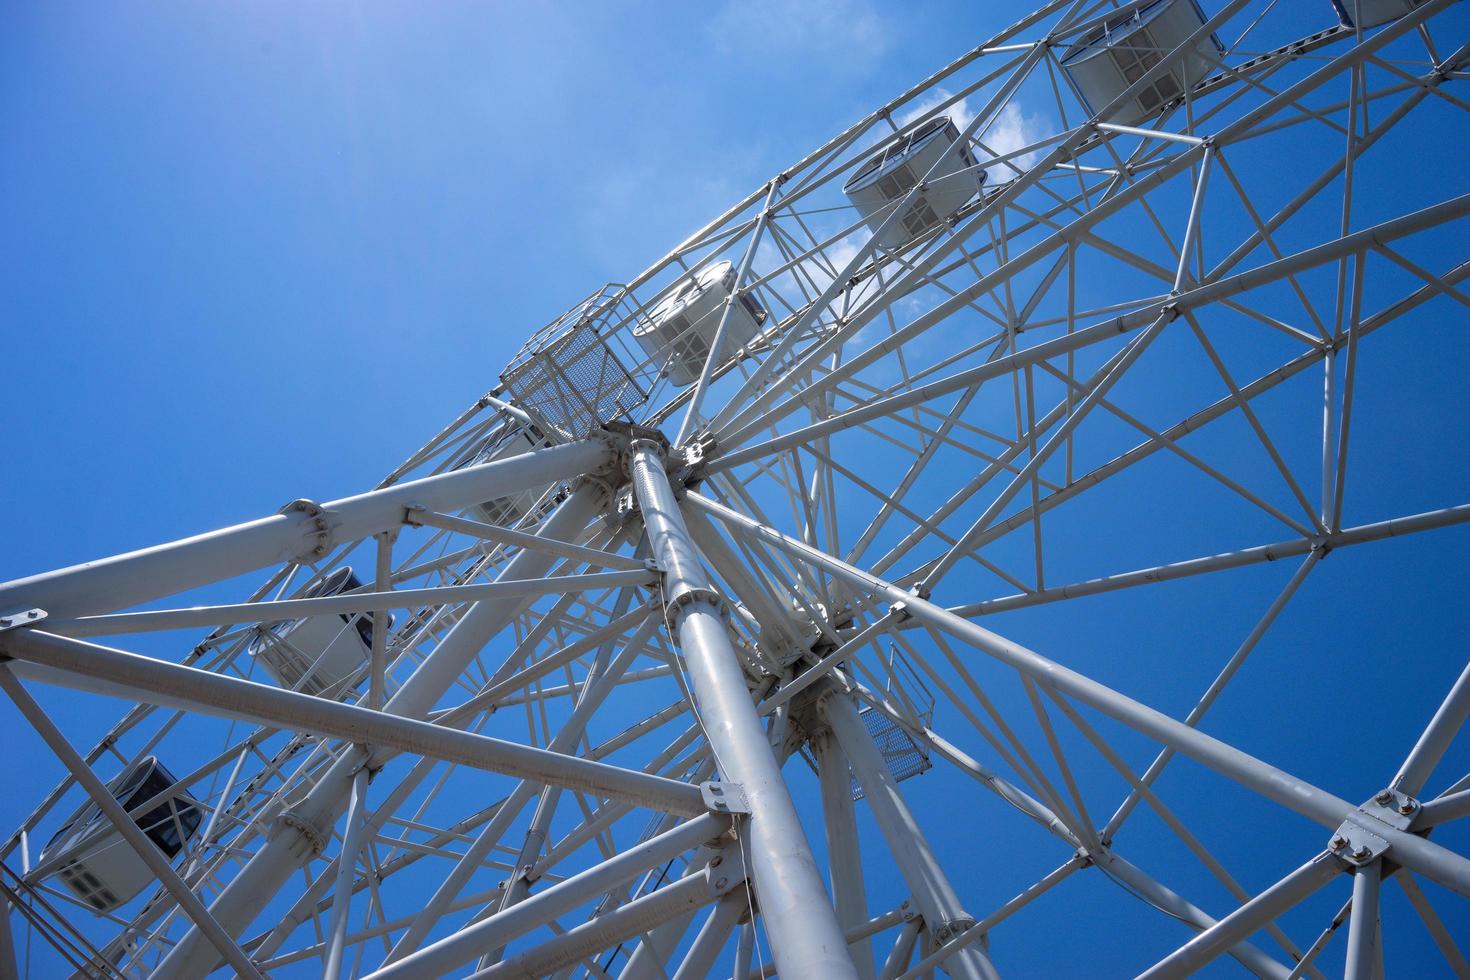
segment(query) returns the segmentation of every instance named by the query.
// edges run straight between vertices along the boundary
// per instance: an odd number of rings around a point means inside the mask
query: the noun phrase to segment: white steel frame
[[[1266,0],[1219,0],[1201,30],[1136,81],[1117,106],[1211,32],[1225,43],[1216,71],[1146,124],[1120,126],[1084,109],[1057,58],[1070,40],[1141,2],[1050,0],[760,186],[627,284],[607,286],[557,324],[592,324],[638,397],[614,410],[574,384],[585,413],[558,413],[497,386],[367,493],[322,504],[301,499],[260,520],[0,585],[0,685],[68,772],[0,849],[0,976],[18,974],[27,942],[81,975],[187,978],[209,973],[509,977],[994,977],[1027,963],[1006,922],[1023,914],[1069,927],[1088,911],[1053,899],[1093,871],[1182,929],[1122,937],[1147,977],[1183,976],[1227,956],[1258,977],[1392,976],[1395,950],[1429,939],[1449,972],[1470,977],[1463,941],[1441,913],[1470,895],[1463,820],[1470,817],[1470,776],[1439,771],[1470,711],[1470,666],[1465,666],[1395,773],[1364,773],[1357,804],[1200,728],[1286,609],[1308,604],[1312,573],[1331,551],[1430,531],[1461,542],[1470,511],[1463,478],[1420,513],[1358,515],[1344,503],[1364,462],[1350,456],[1361,356],[1403,332],[1465,329],[1470,186],[1411,186],[1390,214],[1360,189],[1409,126],[1436,127],[1445,153],[1465,151],[1470,15],[1439,0],[1367,32]],[[1007,612],[1101,596],[1287,559],[1294,570],[1185,715],[1176,717],[979,623]],[[839,189],[857,165],[938,112],[949,112],[990,177],[970,203],[900,249],[884,250]],[[1079,564],[1063,530],[1130,476],[1168,482],[1183,472],[1219,490],[1217,508],[1271,530],[1197,557],[1150,549],[1147,515],[1132,514],[1148,565],[1098,549]],[[899,758],[946,781],[956,800],[998,796],[1008,815],[976,832],[1003,841],[1024,825],[1059,845],[1038,878],[1002,882],[930,842],[935,820],[901,786]],[[318,698],[252,675],[251,641],[282,619],[372,614],[378,624],[359,672]],[[62,861],[37,845],[90,799],[159,881],[117,914],[95,915],[50,879]],[[628,333],[671,289],[720,260],[739,270],[694,385],[680,389]],[[1293,868],[1258,865],[1180,799],[1183,791],[1323,828]],[[130,706],[104,740],[78,752],[27,687],[71,687]],[[186,789],[208,814],[176,862],[159,852],[133,819]],[[107,774],[141,756],[174,752],[181,781],[127,814],[106,789]],[[180,663],[86,640],[207,627]],[[275,569],[245,601],[155,604],[259,569]],[[1216,892],[1193,901],[1158,877],[1162,852],[1185,853]],[[761,335],[736,351],[723,341],[733,304],[748,293],[770,313]],[[1150,397],[1185,348],[1220,391]],[[1204,436],[1234,418],[1261,465],[1221,461]],[[1056,128],[1002,145],[997,122],[1041,105]],[[368,584],[338,596],[301,598],[305,588],[350,561]],[[476,505],[513,494],[538,503],[494,525]],[[529,430],[540,448],[487,463],[483,453]],[[1413,917],[1383,918],[1392,880]],[[1308,410],[1281,411],[1286,393],[1306,391]],[[1332,651],[1343,672],[1367,651]]]

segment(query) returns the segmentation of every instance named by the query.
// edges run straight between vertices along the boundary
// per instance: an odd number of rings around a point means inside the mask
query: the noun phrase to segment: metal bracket
[[[705,781],[700,784],[700,790],[706,807],[714,812],[729,814],[750,814],[750,807],[741,784],[727,781]]]
[[[706,878],[711,894],[716,897],[722,896],[740,886],[747,879],[747,872],[739,848],[721,848],[710,860],[706,869]]]
[[[1378,793],[1374,798],[1360,807],[1361,811],[1399,830],[1408,831],[1417,816],[1420,805],[1419,801],[1413,797],[1387,787]]]
[[[0,632],[25,627],[31,627],[41,624],[47,616],[45,609],[34,608],[10,614],[0,617]]]
[[[331,547],[331,535],[325,512],[319,504],[306,498],[299,498],[284,505],[277,513],[284,515],[300,511],[311,518],[316,533],[317,545],[309,554],[313,557],[318,558],[325,556]]]
[[[636,496],[630,487],[624,487],[616,493],[614,510],[621,521],[630,519],[639,512],[639,506]]]
[[[1339,827],[1330,842],[1330,851],[1341,860],[1355,867],[1362,867],[1381,857],[1390,847],[1389,841],[1375,830],[1374,824],[1382,826],[1384,821],[1359,809],[1348,816]]]

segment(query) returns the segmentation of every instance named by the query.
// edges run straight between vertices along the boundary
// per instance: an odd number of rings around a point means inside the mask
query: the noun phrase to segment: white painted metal
[[[265,520],[0,585],[0,676],[68,773],[0,849],[0,970],[194,978],[216,969],[343,976],[773,976],[1031,975],[1038,934],[1072,943],[1096,928],[1154,976],[1201,968],[1226,955],[1257,977],[1369,976],[1410,947],[1463,972],[1470,778],[1453,769],[1470,703],[1463,653],[1406,646],[1421,703],[1384,703],[1319,735],[1348,759],[1397,730],[1388,766],[1319,775],[1285,734],[1232,728],[1227,705],[1249,696],[1259,718],[1351,695],[1385,651],[1320,641],[1317,623],[1383,602],[1385,576],[1430,594],[1415,561],[1384,562],[1376,582],[1333,581],[1331,554],[1459,547],[1470,510],[1462,473],[1369,509],[1398,485],[1381,447],[1454,437],[1443,419],[1400,414],[1418,377],[1384,377],[1382,355],[1430,357],[1465,319],[1470,178],[1451,164],[1470,109],[1464,5],[1357,0],[1311,12],[1270,0],[1050,0],[768,180],[628,283],[605,285],[527,341],[493,389],[367,493],[320,505],[300,500]],[[1169,603],[1169,588],[1204,590],[1228,625],[1251,575],[1267,582],[1234,636],[1157,651],[1092,618],[1111,603]],[[78,754],[15,679],[122,699],[130,710],[94,748]],[[180,775],[171,787],[93,827],[106,778],[157,756]],[[1197,698],[1161,710],[1114,687],[1113,664],[1203,678]],[[85,862],[118,883],[103,916],[58,882],[59,850],[82,844]],[[147,852],[134,819],[169,804],[198,816],[176,855]],[[178,664],[81,641],[208,628]],[[1029,649],[1005,635],[1034,606],[1053,605],[1075,642]],[[189,591],[274,565],[251,594],[199,606]],[[929,760],[924,777],[901,784],[876,736]],[[1270,682],[1284,636],[1312,691]],[[1283,861],[1262,856],[1303,826],[1315,837]],[[1113,929],[1123,912],[1160,917],[1161,929]],[[1084,879],[1125,905],[1075,898]],[[1022,876],[1014,851],[1052,847]]]

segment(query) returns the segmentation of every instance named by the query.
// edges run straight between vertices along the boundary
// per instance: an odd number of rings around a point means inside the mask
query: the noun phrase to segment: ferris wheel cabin
[[[514,525],[530,512],[541,495],[541,489],[529,488],[519,492],[481,502],[471,507],[471,518],[497,526]],[[521,425],[491,443],[463,466],[478,465],[510,458],[545,447],[547,443],[540,430],[534,426]]]
[[[910,199],[902,214],[880,235],[879,244],[890,249],[898,248],[931,230],[974,197],[985,181],[986,173],[978,165],[966,142],[961,141],[959,130],[947,116],[938,116],[917,127],[912,133],[864,161],[842,189],[876,235],[893,208],[921,180],[925,186]]]
[[[95,803],[89,803],[77,816],[55,833],[42,851],[38,863],[62,860],[57,876],[82,903],[99,914],[109,912],[131,900],[154,880],[152,872]],[[134,819],[137,824],[167,858],[174,859],[201,824],[202,805],[182,792]],[[135,761],[107,785],[113,797],[124,809],[130,810],[174,786],[178,780],[153,756]]]
[[[1087,32],[1066,51],[1060,64],[1090,112],[1095,114],[1108,105],[1170,53],[1182,45],[1205,24],[1206,18],[1196,0],[1162,0],[1130,10]],[[1123,125],[1136,125],[1155,116],[1164,106],[1180,97],[1213,69],[1225,49],[1212,34],[1199,40],[1173,61],[1165,72],[1108,115],[1108,121]]]
[[[736,271],[730,261],[722,261],[704,268],[681,283],[655,307],[649,317],[633,327],[632,334],[658,367],[663,369],[672,384],[682,387],[695,384],[710,353],[725,305],[735,289]],[[756,336],[768,314],[752,294],[742,291],[731,306],[721,350],[727,355],[739,349]]]
[[[1333,0],[1333,5],[1337,10],[1343,24],[1349,27],[1360,27],[1365,30],[1380,26],[1407,14],[1423,5],[1428,0]]]
[[[250,653],[282,687],[317,696],[335,688],[369,659],[377,613],[330,614],[299,618],[264,627],[249,649]],[[306,590],[299,598],[320,598],[344,594],[363,586],[349,565],[336,569]],[[384,612],[386,629],[392,627],[393,617]]]

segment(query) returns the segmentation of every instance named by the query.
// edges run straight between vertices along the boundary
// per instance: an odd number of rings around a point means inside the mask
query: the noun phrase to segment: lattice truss
[[[40,803],[4,845],[0,962],[39,976],[240,976],[875,977],[1037,975],[1042,947],[1108,949],[1150,978],[1211,967],[1273,977],[1395,974],[1398,962],[1466,975],[1470,755],[1455,737],[1470,708],[1464,649],[1412,635],[1395,651],[1323,636],[1348,610],[1372,609],[1385,582],[1416,584],[1415,547],[1464,551],[1468,474],[1415,448],[1463,438],[1455,421],[1416,410],[1427,388],[1464,385],[1470,195],[1467,9],[1448,2],[1060,1],[1045,4],[800,159],[626,283],[602,287],[532,338],[492,390],[364,495],[320,504],[302,499],[258,522],[0,585],[0,683],[66,767],[55,788],[13,783]],[[123,703],[122,719],[96,746],[75,748],[27,689],[73,687]],[[205,631],[184,657],[126,653],[133,634]],[[220,583],[263,569],[250,595],[224,596]]]

